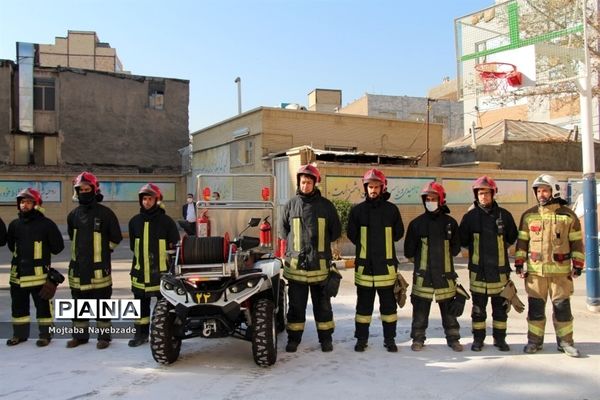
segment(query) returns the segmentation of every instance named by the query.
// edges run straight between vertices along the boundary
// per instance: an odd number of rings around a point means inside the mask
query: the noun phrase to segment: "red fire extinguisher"
[[[260,229],[260,233],[259,237],[260,241],[260,246],[266,247],[270,247],[272,245],[271,240],[271,225],[268,221],[268,215],[263,221],[259,228]]]
[[[197,236],[200,237],[209,237],[210,235],[210,221],[207,214],[208,210],[203,210],[197,220]]]

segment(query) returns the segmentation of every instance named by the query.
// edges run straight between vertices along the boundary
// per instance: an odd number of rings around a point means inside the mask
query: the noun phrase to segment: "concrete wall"
[[[41,44],[38,46],[39,52],[39,60],[40,66],[55,67],[59,66],[94,70],[110,72],[120,72],[122,67],[114,48],[107,47],[107,43],[101,46],[95,32],[77,31],[69,31],[67,38],[56,37],[55,44]]]
[[[59,73],[59,111],[59,134],[62,145],[60,162],[66,164],[86,165],[95,164],[169,170],[180,172],[180,162],[178,150],[189,143],[188,122],[189,82],[181,80],[165,79],[164,109],[160,110],[149,108],[148,103],[149,94],[148,89],[149,80],[144,77],[122,75],[118,76],[90,71],[79,73],[69,70],[64,70]]]
[[[340,109],[340,113],[366,115],[376,117],[391,118],[409,121],[416,121],[426,125],[427,107],[427,98],[421,97],[377,95],[371,94],[367,94],[361,98]],[[443,134],[443,139],[444,143],[462,137],[464,131],[462,113],[463,112],[462,103],[455,101],[441,99],[434,102],[430,102],[430,124],[438,123],[444,125]]]
[[[581,143],[577,142],[563,143],[523,142],[508,142],[500,146],[494,145],[478,145],[475,150],[464,148],[451,152],[442,152],[443,165],[469,163],[477,161],[498,162],[501,169],[515,169],[543,171],[582,171]],[[595,144],[595,157],[596,171],[600,171],[600,144]]]
[[[359,151],[387,154],[417,156],[426,151],[426,132],[421,123],[352,115],[278,109],[261,107],[207,128],[193,133],[193,168],[195,172],[203,171],[208,172],[219,170],[228,163],[231,172],[263,172],[272,170],[270,156],[275,153],[281,153],[291,148],[306,145],[319,149],[324,149],[328,146],[355,148]],[[231,159],[225,161],[232,143],[254,140],[254,161],[252,165],[231,169]],[[430,166],[440,165],[441,137],[442,126],[438,124],[430,124]],[[235,134],[248,130],[248,134],[236,138]],[[426,162],[426,156],[420,162],[423,166]]]

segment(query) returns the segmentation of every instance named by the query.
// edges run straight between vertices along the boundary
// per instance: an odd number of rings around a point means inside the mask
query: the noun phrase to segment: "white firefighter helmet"
[[[540,186],[550,186],[552,193],[552,199],[557,199],[562,198],[561,188],[557,179],[553,176],[546,174],[542,174],[535,179],[532,185],[532,188],[537,199],[537,194],[536,189]]]

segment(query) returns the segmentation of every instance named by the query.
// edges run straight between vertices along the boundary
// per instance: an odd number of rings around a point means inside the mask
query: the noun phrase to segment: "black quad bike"
[[[228,235],[207,237],[184,236],[178,245],[171,270],[161,278],[160,289],[163,298],[158,301],[154,310],[151,326],[150,341],[153,358],[159,363],[168,364],[175,362],[179,357],[182,340],[195,337],[216,338],[232,336],[251,341],[254,360],[258,366],[272,366],[277,360],[277,334],[286,328],[287,287],[284,280],[281,260],[273,256],[272,242],[261,242],[258,237],[242,235],[249,229],[257,227],[262,222],[260,229],[269,225],[268,217],[250,217],[247,225],[233,240],[229,240]],[[272,203],[268,202],[217,204],[197,203],[202,209],[220,208],[230,216],[243,208],[241,215],[256,211],[265,214],[265,205],[272,216]]]

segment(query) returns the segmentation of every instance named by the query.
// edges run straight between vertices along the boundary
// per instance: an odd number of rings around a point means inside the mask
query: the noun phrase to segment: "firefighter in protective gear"
[[[432,182],[425,185],[422,190],[421,195],[425,209],[424,213],[414,219],[409,225],[404,244],[404,252],[406,257],[414,263],[413,284],[411,294],[411,300],[413,307],[411,334],[413,341],[411,348],[414,352],[422,350],[426,337],[425,333],[427,328],[431,305],[434,298],[438,304],[441,314],[442,322],[448,346],[457,352],[464,350],[459,341],[460,337],[460,327],[456,315],[449,311],[449,306],[456,295],[456,281],[457,275],[454,269],[453,259],[460,251],[460,242],[457,222],[448,215],[450,211],[446,204],[444,187],[436,182]]]
[[[160,276],[168,271],[169,257],[167,251],[173,249],[179,240],[179,235],[177,227],[173,219],[166,215],[162,202],[163,196],[158,186],[149,182],[139,190],[140,213],[134,216],[129,222],[129,231],[130,247],[134,254],[130,273],[131,277],[132,290],[135,299],[139,299],[141,303],[141,317],[135,323],[135,337],[129,341],[128,345],[133,348],[148,342],[150,318],[150,306],[152,297],[161,298],[160,289]]]
[[[532,188],[539,204],[524,212],[521,218],[515,256],[515,265],[516,273],[525,280],[525,287],[528,297],[528,342],[524,349],[524,353],[535,353],[542,348],[546,321],[545,314],[546,301],[549,296],[552,303],[554,328],[557,339],[558,350],[572,357],[579,357],[579,351],[574,347],[573,332],[573,316],[571,312],[570,297],[574,290],[573,279],[578,277],[583,270],[585,258],[581,226],[577,217],[571,209],[565,206],[566,202],[562,197],[559,183],[552,175],[542,174],[533,181]]]
[[[83,172],[75,178],[74,183],[75,196],[79,202],[79,206],[72,210],[67,217],[68,233],[71,240],[71,257],[68,278],[73,299],[110,299],[112,295],[111,256],[112,251],[121,242],[122,237],[118,219],[112,210],[100,204],[103,198],[97,178],[91,172]],[[67,348],[76,347],[89,341],[89,320],[75,318],[73,322],[74,327],[73,338],[67,342]],[[110,332],[111,322],[105,319],[97,319],[97,326],[101,331],[98,336],[97,349],[104,349],[109,346],[111,338]]]
[[[508,254],[508,248],[516,242],[518,231],[512,215],[509,211],[498,206],[495,197],[498,192],[497,186],[493,179],[483,175],[477,179],[472,186],[475,200],[470,210],[464,215],[459,227],[461,246],[469,249],[469,261],[468,265],[473,306],[471,315],[472,323],[473,342],[471,347],[471,351],[481,351],[484,345],[484,340],[486,336],[486,310],[489,297],[492,305],[493,331],[494,345],[501,351],[511,350],[506,342],[507,314],[506,299],[500,295],[507,283],[511,272]]]
[[[384,335],[384,345],[389,352],[397,352],[397,347],[395,342],[397,319],[397,306],[394,291],[398,263],[394,243],[402,238],[404,234],[404,227],[398,207],[389,201],[390,195],[387,191],[387,181],[383,173],[376,169],[371,169],[364,174],[363,181],[365,200],[352,208],[348,217],[347,236],[356,247],[355,276],[355,284],[357,288],[357,299],[355,321],[355,336],[357,340],[354,351],[363,352],[367,346],[374,304],[375,294],[379,296],[380,312]]]
[[[36,189],[28,188],[18,192],[17,199],[18,218],[9,223],[7,238],[8,247],[13,256],[11,263],[10,278],[10,291],[12,303],[12,313],[13,337],[7,340],[7,346],[13,346],[27,340],[30,333],[30,296],[36,308],[36,316],[39,329],[39,338],[35,344],[40,347],[48,346],[51,339],[50,327],[53,320],[51,298],[40,294],[45,285],[50,285],[54,290],[58,283],[50,280],[49,274],[51,267],[51,254],[59,254],[64,248],[63,236],[55,223],[44,215],[42,205],[42,199],[40,194]]]
[[[311,165],[303,165],[297,172],[297,189],[296,196],[286,203],[283,210],[279,228],[280,239],[287,240],[287,247],[285,255],[284,277],[289,281],[288,293],[289,305],[287,316],[287,324],[288,342],[286,348],[286,352],[296,352],[304,331],[307,301],[310,292],[319,341],[323,352],[333,351],[332,338],[334,323],[330,297],[325,286],[332,258],[331,243],[341,236],[341,224],[336,210],[333,204],[322,196],[316,184],[320,182],[320,175],[318,169]]]
[[[4,223],[0,217],[0,247],[5,245],[6,243],[6,227]]]

